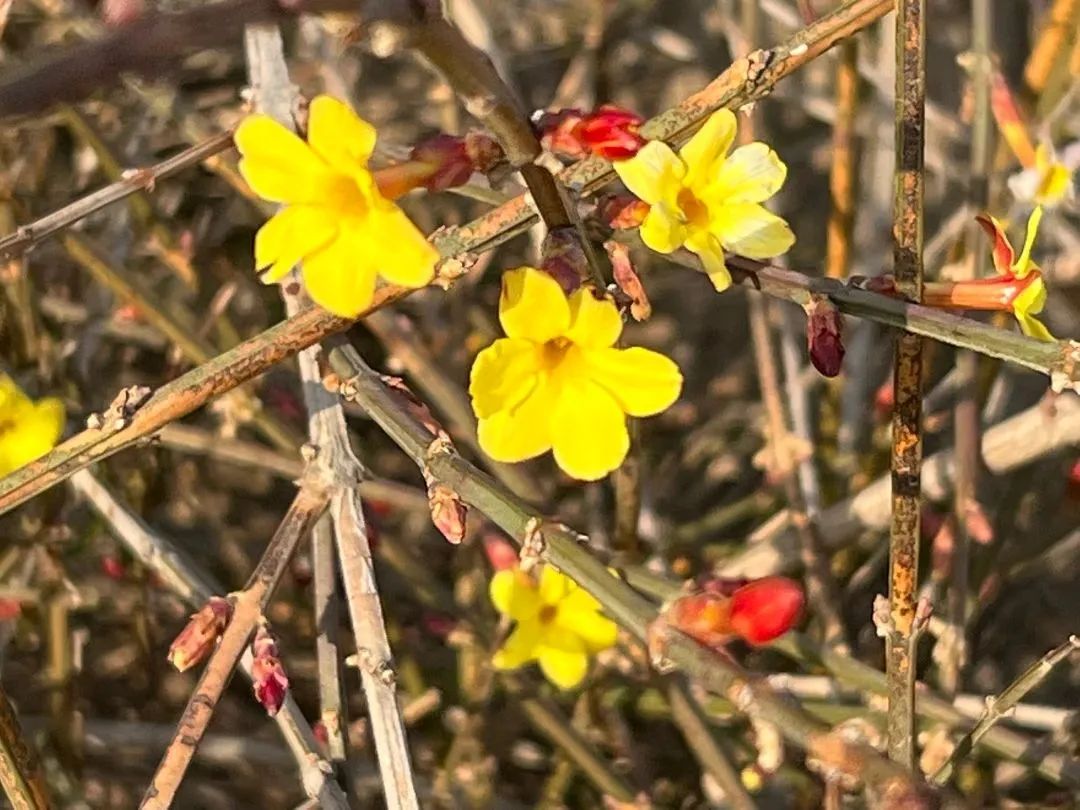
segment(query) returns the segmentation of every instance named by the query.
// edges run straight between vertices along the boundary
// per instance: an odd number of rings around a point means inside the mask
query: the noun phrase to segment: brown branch
[[[36,754],[24,736],[14,710],[4,690],[0,686],[0,786],[15,810],[48,810],[51,806],[47,788]]]
[[[915,715],[914,708],[916,612],[920,531],[921,421],[923,342],[920,336],[907,332],[896,336],[894,366],[891,472],[892,484],[892,520],[890,529],[889,584],[890,621],[886,638],[886,668],[889,685],[887,735],[889,755],[895,761],[914,768],[915,748]],[[894,211],[894,275],[898,290],[915,302],[921,301],[923,277],[923,188],[925,121],[925,0],[900,0],[896,25],[896,181]]]
[[[234,596],[232,617],[210,658],[188,702],[176,731],[140,804],[146,810],[163,810],[171,806],[182,780],[226,687],[273,595],[275,589],[301,539],[309,532],[326,508],[329,495],[324,482],[313,476],[302,485],[244,589]]]
[[[141,191],[151,191],[156,182],[202,162],[232,147],[233,132],[229,130],[216,135],[152,166],[128,170],[120,180],[109,185],[26,225],[21,226],[13,233],[0,239],[0,261],[17,258],[45,239],[91,214]]]

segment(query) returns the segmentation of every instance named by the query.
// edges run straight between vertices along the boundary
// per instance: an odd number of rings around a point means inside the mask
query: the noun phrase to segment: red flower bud
[[[375,173],[376,181],[382,194],[391,199],[396,199],[415,188],[424,188],[430,191],[439,191],[466,184],[474,172],[489,173],[503,158],[503,152],[497,141],[485,133],[474,132],[462,137],[441,133],[424,140],[414,146],[407,161],[379,169]]]
[[[806,306],[807,318],[807,335],[809,355],[813,366],[825,377],[834,377],[839,374],[845,351],[842,341],[843,319],[836,307],[826,296],[814,295]]]
[[[18,600],[5,598],[0,600],[0,622],[15,619],[21,614],[21,604]]]
[[[583,120],[579,128],[579,137],[591,153],[608,160],[619,160],[633,157],[647,142],[637,133],[644,120],[636,114],[613,105],[603,105],[594,113]]]
[[[803,591],[797,583],[784,577],[772,576],[753,581],[735,591],[731,596],[730,613],[731,628],[741,638],[751,644],[757,645],[766,643],[786,633],[797,621],[804,604]]]
[[[715,647],[721,646],[731,639],[733,632],[731,617],[731,599],[725,595],[705,592],[692,594],[675,599],[664,611],[663,618],[667,625],[690,636],[706,646]]]
[[[108,578],[117,581],[122,580],[126,575],[126,567],[121,559],[114,555],[103,555],[100,560],[102,571]]]
[[[573,109],[542,113],[535,122],[543,147],[549,151],[578,160],[590,154],[608,160],[619,160],[633,157],[647,141],[637,132],[644,120],[636,114],[613,105],[603,105],[591,114]]]
[[[598,218],[614,230],[628,230],[640,227],[650,210],[649,204],[630,194],[609,194],[601,197],[597,203],[596,213]]]
[[[283,704],[289,687],[289,681],[281,663],[276,642],[266,626],[260,623],[252,643],[253,662],[252,667],[253,691],[256,698],[264,707],[270,716],[275,716]]]
[[[517,566],[519,562],[519,554],[516,548],[500,534],[490,530],[483,536],[483,541],[485,553],[492,567],[496,571],[511,569]]]
[[[232,605],[230,600],[213,595],[197,613],[193,614],[185,627],[171,644],[167,658],[178,671],[182,672],[203,661],[211,652],[231,619]]]

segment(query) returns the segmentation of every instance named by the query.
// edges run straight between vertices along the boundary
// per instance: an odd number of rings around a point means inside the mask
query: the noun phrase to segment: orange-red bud
[[[231,619],[232,605],[230,600],[213,595],[199,611],[191,616],[186,626],[171,644],[167,658],[178,671],[183,672],[207,658]]]
[[[450,543],[457,545],[464,540],[466,528],[467,507],[458,494],[451,488],[444,484],[433,480],[429,483],[428,490],[429,507],[433,524]]]
[[[256,698],[264,707],[270,716],[275,716],[283,704],[288,691],[289,681],[281,663],[275,639],[265,625],[261,624],[256,631],[252,644],[253,661],[252,666],[253,691]]]
[[[731,628],[737,635],[750,644],[764,644],[784,634],[797,622],[804,604],[803,591],[797,583],[784,577],[772,576],[753,581],[735,591],[731,596],[730,615]]]
[[[640,227],[650,210],[649,204],[631,194],[608,194],[601,197],[597,203],[596,214],[599,220],[614,230],[629,230]]]

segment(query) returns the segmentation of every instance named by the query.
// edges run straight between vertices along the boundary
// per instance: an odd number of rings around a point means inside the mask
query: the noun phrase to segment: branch
[[[342,378],[341,393],[364,407],[374,421],[429,475],[453,489],[464,501],[482,512],[517,542],[540,539],[540,556],[567,574],[600,601],[609,616],[638,638],[644,640],[648,626],[657,618],[652,604],[608,571],[585,547],[588,539],[563,526],[543,523],[540,516],[434,437],[406,411],[377,374],[365,365],[350,345],[341,345],[340,338],[329,354],[330,366]],[[928,806],[909,770],[886,760],[870,747],[846,740],[747,675],[730,659],[672,630],[664,655],[705,688],[727,697],[743,712],[755,714],[777,725],[789,740],[805,749],[827,775],[864,781],[876,795],[894,800],[901,795],[911,800],[914,807]]]
[[[181,782],[227,685],[272,597],[275,589],[301,539],[305,536],[326,509],[328,494],[320,481],[309,479],[300,489],[257,565],[246,588],[234,596],[232,617],[205,667],[181,717],[179,725],[139,806],[145,810],[163,810],[171,806]]]
[[[115,496],[88,471],[83,470],[71,477],[70,484],[107,523],[112,534],[134,557],[138,559],[190,608],[197,610],[213,595],[225,593],[225,589],[164,537],[155,533],[118,501]],[[317,742],[311,729],[291,694],[287,694],[281,709],[273,718],[298,766],[306,794],[335,810],[347,810],[348,806],[343,792],[328,775],[329,767],[319,755]],[[248,649],[243,655],[240,665],[250,680],[253,657]]]
[[[6,693],[0,686],[0,786],[13,807],[23,810],[48,810],[51,806],[48,792],[35,751],[26,740],[13,707]]]

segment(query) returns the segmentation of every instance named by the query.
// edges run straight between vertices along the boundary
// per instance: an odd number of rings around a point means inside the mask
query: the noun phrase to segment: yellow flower
[[[614,349],[623,327],[617,308],[609,297],[598,298],[590,288],[580,288],[568,298],[556,280],[540,270],[525,267],[504,273],[499,309],[500,320],[506,335],[479,353],[472,367],[470,385],[473,409],[479,419],[478,432],[481,448],[494,459],[507,462],[523,461],[553,450],[556,462],[567,473],[582,480],[596,480],[619,467],[630,448],[625,416],[647,417],[665,410],[678,398],[683,380],[677,365],[663,355],[643,348]]]
[[[550,682],[563,689],[573,688],[583,680],[588,668],[588,657],[615,645],[617,630],[615,623],[602,615],[599,602],[573,581],[549,565],[544,565],[538,581],[517,567],[496,572],[490,583],[490,596],[498,611],[516,621],[516,627],[493,658],[496,669],[515,669],[534,661],[538,662],[543,673]]]
[[[650,249],[667,254],[683,246],[698,255],[718,292],[730,286],[732,280],[724,262],[724,250],[761,260],[787,252],[795,238],[786,222],[760,205],[778,191],[786,177],[786,166],[769,146],[758,141],[739,147],[729,154],[737,129],[736,116],[729,110],[717,110],[677,155],[665,142],[651,141],[631,159],[614,163],[614,168],[631,192],[650,205],[650,210],[640,228],[641,238]]]
[[[1072,199],[1075,195],[1071,169],[1057,158],[1052,146],[1046,143],[1040,143],[1035,149],[1033,166],[1026,168],[1010,177],[1008,181],[1009,188],[1016,197],[1023,202],[1033,202],[1042,207],[1053,208]]]
[[[255,243],[256,269],[269,268],[262,278],[266,283],[278,282],[302,261],[302,278],[312,299],[327,310],[347,318],[363,312],[372,302],[377,274],[395,285],[422,287],[431,281],[438,254],[398,206],[383,197],[367,164],[377,138],[374,127],[357,116],[346,104],[324,94],[311,102],[307,143],[268,116],[259,114],[247,117],[238,128],[234,139],[242,157],[238,168],[251,188],[262,198],[286,205],[257,232]]]
[[[5,476],[45,454],[55,446],[63,430],[64,408],[59,399],[47,398],[34,403],[22,392],[11,378],[4,374],[0,374],[0,476]]]

